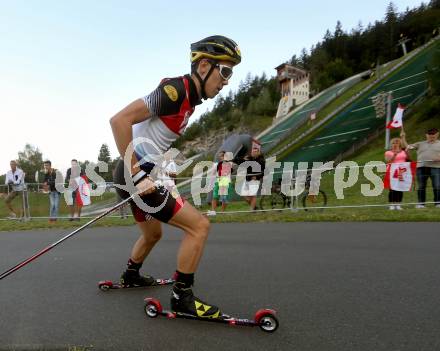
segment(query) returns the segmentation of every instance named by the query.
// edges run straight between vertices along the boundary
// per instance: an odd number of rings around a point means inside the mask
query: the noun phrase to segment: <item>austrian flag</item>
[[[403,105],[399,104],[398,105],[392,121],[385,127],[389,129],[394,128],[401,128],[403,125],[403,115],[405,108]]]

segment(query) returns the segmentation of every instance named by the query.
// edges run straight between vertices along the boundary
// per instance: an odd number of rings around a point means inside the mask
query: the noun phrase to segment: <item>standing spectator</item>
[[[256,210],[256,197],[259,190],[261,181],[264,175],[265,164],[265,160],[263,155],[260,150],[260,146],[253,146],[252,150],[250,155],[245,156],[244,161],[255,161],[260,165],[261,169],[260,171],[253,171],[252,167],[248,167],[247,170],[246,180],[243,184],[241,195],[245,197],[246,202],[250,205],[251,210]]]
[[[391,149],[385,152],[385,159],[390,167],[391,163],[401,163],[406,162],[410,159],[408,153],[405,149],[407,146],[405,138],[405,134],[402,130],[401,138],[394,138],[390,140]],[[390,202],[389,210],[402,210],[402,207],[400,205],[403,199],[403,191],[393,190],[390,186],[389,193],[389,204]]]
[[[127,219],[128,217],[128,205],[127,203],[119,207],[119,214],[121,219]],[[123,201],[122,197],[120,196],[118,192],[116,192],[117,198],[117,203],[119,203]]]
[[[17,218],[17,213],[12,206],[11,202],[18,194],[22,194],[25,189],[25,185],[24,181],[25,175],[21,169],[17,167],[17,164],[15,160],[11,160],[10,163],[11,170],[7,171],[5,182],[6,185],[10,186],[10,191],[5,200],[5,203],[10,213],[9,216],[10,219]],[[23,209],[20,212],[20,217],[22,217]],[[24,202],[22,206],[25,206]]]
[[[435,206],[440,209],[440,141],[438,140],[439,134],[439,130],[436,128],[432,128],[426,131],[426,140],[415,143],[408,146],[409,149],[417,149],[417,170],[418,194],[418,203],[415,207],[419,209],[425,208],[426,196],[426,187],[428,179],[431,178],[432,185],[433,189]]]
[[[127,203],[119,207],[119,210],[118,208],[119,214],[121,219],[127,219],[128,217],[128,205]],[[116,191],[117,204],[118,204],[123,201],[123,200],[118,191]],[[116,172],[115,174],[116,167],[113,171],[113,177],[115,177]],[[117,190],[116,186],[114,189]]]
[[[224,159],[225,151],[221,150],[218,155],[220,161],[215,164],[216,170],[216,178],[213,191],[213,194],[211,202],[211,210],[208,210],[207,215],[210,216],[215,216],[216,214],[217,203],[219,199],[219,173],[221,169],[221,165],[222,165]]]
[[[45,175],[43,185],[49,192],[50,207],[49,216],[49,222],[53,222],[57,221],[58,215],[59,205],[60,193],[56,189],[55,182],[56,184],[56,179],[57,171],[51,167],[51,161],[47,160],[43,163]]]
[[[69,221],[80,220],[81,211],[81,207],[77,201],[78,184],[76,179],[81,176],[85,174],[78,164],[78,161],[75,159],[71,159],[71,168],[68,169],[66,175],[66,181],[68,184],[68,189],[66,192],[67,196],[66,201],[69,207],[70,211],[70,216]]]
[[[235,164],[231,161],[233,157],[231,152],[220,151],[219,156],[220,161],[216,164],[216,181],[214,186],[213,197],[211,204],[213,209],[207,213],[208,216],[212,216],[216,215],[217,201],[218,199],[222,205],[222,211],[225,212],[228,202],[229,188],[232,180],[231,178],[233,165]]]

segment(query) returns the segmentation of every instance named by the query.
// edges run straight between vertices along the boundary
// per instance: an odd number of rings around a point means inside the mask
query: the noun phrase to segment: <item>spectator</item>
[[[68,169],[66,175],[66,181],[68,184],[68,189],[66,192],[67,197],[66,198],[66,202],[69,207],[70,211],[70,216],[69,221],[80,220],[81,210],[81,206],[79,205],[77,200],[78,184],[76,179],[84,174],[83,170],[79,167],[77,159],[71,159],[71,168]]]
[[[405,138],[405,134],[402,130],[401,134],[401,138],[394,138],[390,140],[391,149],[385,152],[385,159],[388,164],[388,168],[391,163],[399,163],[408,162],[409,158],[408,152],[404,148],[408,147]],[[389,204],[390,202],[389,210],[402,210],[402,207],[400,205],[403,199],[403,191],[393,190],[390,186],[389,193]]]
[[[59,205],[60,193],[56,189],[55,182],[56,184],[56,179],[57,171],[51,167],[51,161],[47,160],[43,163],[45,175],[43,185],[45,190],[49,191],[50,208],[49,215],[49,222],[53,222],[57,221],[58,215]]]
[[[261,181],[264,175],[265,161],[264,157],[260,150],[260,146],[253,146],[252,150],[250,155],[245,156],[244,161],[255,161],[260,165],[261,169],[260,171],[253,171],[252,167],[248,167],[247,170],[246,180],[243,184],[241,191],[241,195],[245,197],[246,202],[250,205],[251,210],[256,210],[256,197],[259,190]]]
[[[215,166],[216,168],[216,178],[214,186],[212,199],[211,202],[211,210],[209,210],[207,214],[208,216],[212,216],[216,215],[216,213],[217,203],[219,199],[219,193],[218,195],[219,187],[218,181],[219,179],[219,169],[221,169],[221,165],[224,159],[225,151],[221,150],[218,155],[219,159],[219,163],[218,161]]]
[[[119,207],[119,214],[121,219],[127,219],[128,217],[128,205],[126,202],[125,204]],[[117,198],[117,203],[119,203],[123,201],[122,197],[120,196],[118,192],[116,192]]]
[[[438,140],[439,134],[439,130],[436,128],[432,128],[426,131],[426,140],[415,143],[408,146],[408,149],[417,149],[417,171],[418,193],[418,203],[415,207],[419,209],[425,208],[426,196],[426,186],[429,178],[431,178],[434,196],[435,207],[440,208],[440,141]]]
[[[12,206],[11,202],[18,194],[22,194],[25,189],[25,184],[24,180],[25,176],[24,172],[19,168],[18,168],[15,160],[11,160],[10,163],[11,170],[8,171],[6,175],[5,182],[6,185],[10,186],[10,191],[5,200],[5,203],[9,211],[9,218],[14,219],[12,218],[17,218],[17,213]],[[22,217],[23,209],[20,212],[20,217]],[[22,206],[25,206],[24,202]]]
[[[127,219],[128,217],[128,205],[126,202],[125,204],[121,206],[120,205],[118,209],[119,213],[121,219]],[[118,191],[116,191],[117,203],[118,204],[123,201],[123,200]],[[116,167],[113,171],[113,177],[115,177],[115,175]],[[115,185],[115,190],[117,189]]]
[[[207,215],[212,216],[216,215],[217,201],[219,200],[222,205],[222,211],[224,212],[226,208],[229,201],[228,197],[229,193],[229,189],[231,182],[232,169],[235,164],[231,161],[233,157],[231,152],[220,151],[219,156],[220,161],[216,164],[216,181],[214,186],[213,197],[211,204],[212,208],[210,212],[209,210]]]

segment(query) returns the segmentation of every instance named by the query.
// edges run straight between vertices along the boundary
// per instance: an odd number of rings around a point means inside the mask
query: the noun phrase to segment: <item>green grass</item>
[[[28,191],[28,195],[29,199],[29,204],[32,217],[47,217],[49,214],[49,195],[39,192]],[[102,195],[97,197],[92,197],[92,206],[98,204],[103,201],[109,201],[113,198],[116,198],[114,193],[107,192]],[[8,216],[9,212],[4,202],[4,198],[7,194],[3,193],[0,199],[0,218],[4,218]],[[66,216],[70,213],[62,194],[60,199],[59,216]],[[22,200],[21,195],[17,195],[17,196],[12,203],[13,207],[16,211],[22,207]],[[87,210],[87,206],[83,209]]]
[[[251,222],[364,222],[368,221],[391,222],[397,221],[402,222],[436,222],[440,221],[440,209],[430,208],[415,211],[411,207],[400,211],[389,211],[383,206],[378,208],[358,208],[352,209],[348,208],[342,209],[325,209],[323,212],[298,210],[297,212],[288,210],[268,213],[247,213],[235,214],[219,213],[214,217],[210,217],[212,223],[240,222],[244,223]]]
[[[91,218],[86,219],[84,218],[79,221],[75,221],[71,222],[67,220],[59,220],[53,223],[48,223],[48,220],[38,219],[32,219],[27,222],[22,222],[15,220],[4,220],[0,221],[0,231],[12,231],[16,230],[21,231],[28,230],[51,229],[59,229],[61,233],[63,229],[73,229],[77,228],[91,220]],[[136,224],[134,220],[131,216],[127,219],[114,218],[110,217],[106,217],[93,224],[93,226],[99,227],[128,226]]]
[[[217,215],[213,217],[209,217],[212,223],[230,223],[273,222],[351,222],[380,221],[389,222],[396,221],[435,222],[440,221],[440,210],[429,206],[425,209],[421,210],[414,210],[414,206],[404,206],[404,211],[389,211],[386,205],[382,207],[342,208],[330,208],[322,210],[311,210],[305,211],[301,208],[295,212],[287,208],[282,211],[262,212],[248,213],[250,212],[238,213],[232,213],[227,211],[249,211],[249,207],[243,202],[237,202],[231,204],[224,213],[217,211]],[[4,221],[0,221],[0,232],[11,231],[17,231],[51,229],[59,229],[60,233],[60,237],[64,235],[86,223],[89,220],[83,219],[79,222],[59,221],[53,224],[48,224],[47,221],[39,220],[32,220],[28,222]],[[135,223],[134,218],[130,217],[128,219],[110,218],[104,218],[94,224],[93,227],[133,226]],[[343,206],[359,204],[359,201],[354,201],[353,197],[348,194],[345,200],[334,200],[339,202],[329,201],[333,205],[341,205]],[[204,212],[208,210],[209,206],[203,206],[200,210]],[[375,200],[369,205],[376,205]],[[386,204],[385,197],[381,203]],[[328,195],[332,193],[326,191]]]

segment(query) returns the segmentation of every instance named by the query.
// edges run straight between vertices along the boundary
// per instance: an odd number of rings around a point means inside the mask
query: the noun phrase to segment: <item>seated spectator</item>
[[[408,149],[417,149],[417,170],[418,194],[418,203],[415,207],[419,209],[425,208],[426,196],[426,188],[429,177],[431,180],[433,189],[435,206],[436,208],[440,208],[440,141],[438,140],[439,134],[439,130],[436,128],[431,128],[426,131],[426,140],[414,143],[409,145]]]

